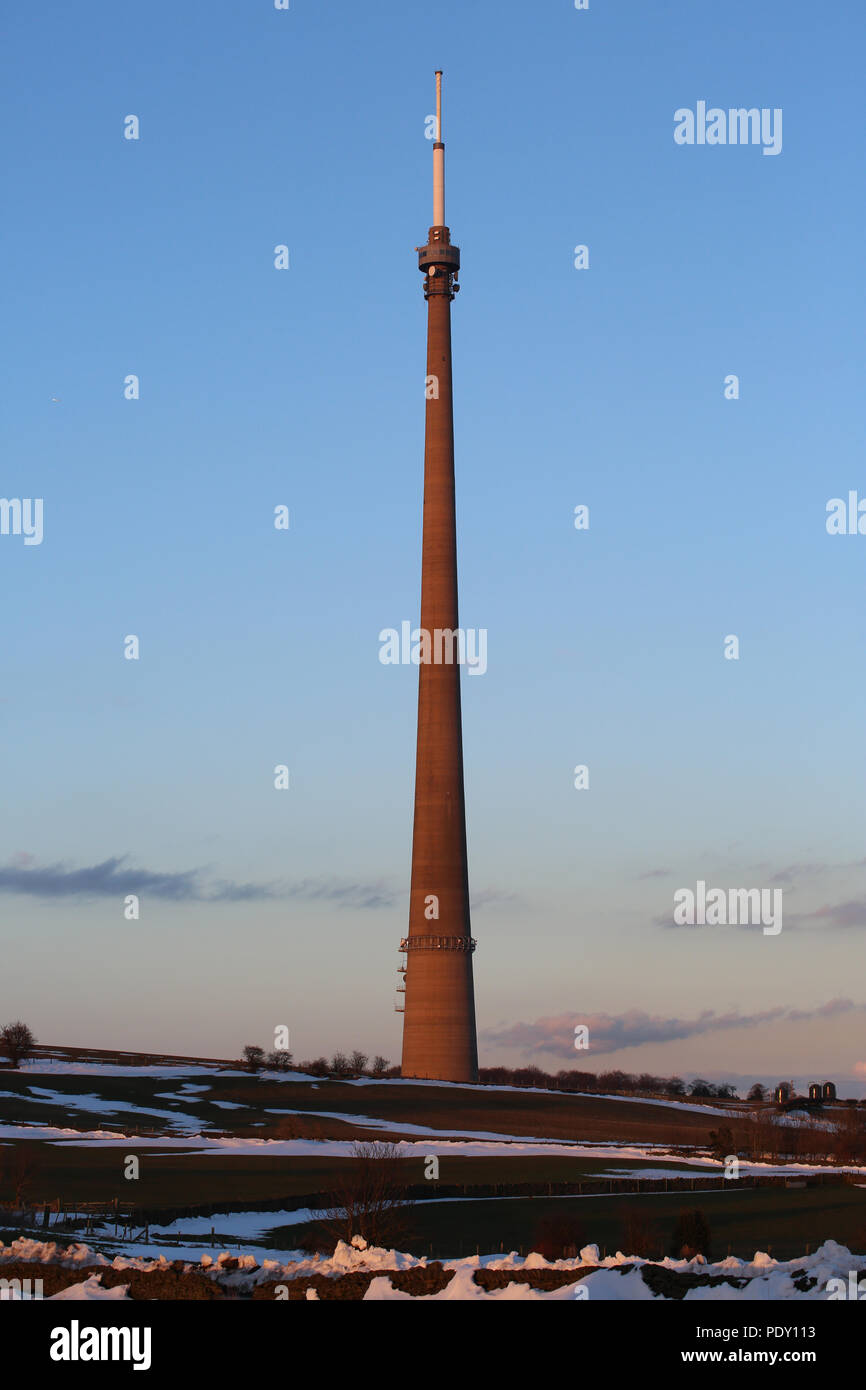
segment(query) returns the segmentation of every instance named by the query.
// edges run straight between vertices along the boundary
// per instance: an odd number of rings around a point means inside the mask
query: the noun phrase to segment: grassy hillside
[[[0,1069],[0,1125],[17,1127],[0,1146],[0,1202],[49,1203],[117,1203],[168,1221],[191,1210],[316,1207],[318,1196],[334,1191],[346,1167],[345,1151],[314,1142],[280,1154],[265,1145],[241,1153],[217,1152],[200,1139],[347,1141],[392,1138],[406,1140],[400,1178],[427,1198],[461,1191],[465,1200],[422,1201],[414,1205],[403,1248],[419,1255],[458,1256],[485,1250],[531,1249],[541,1227],[552,1222],[563,1245],[592,1243],[654,1256],[666,1253],[673,1221],[681,1208],[701,1206],[710,1222],[716,1254],[749,1257],[760,1247],[788,1258],[829,1239],[866,1247],[865,1192],[860,1187],[750,1188],[680,1161],[708,1149],[711,1131],[726,1123],[744,1135],[750,1124],[739,1105],[714,1102],[703,1110],[686,1105],[563,1093],[394,1081],[307,1079],[245,1073],[235,1061],[45,1048],[23,1070]],[[696,1178],[719,1191],[627,1191],[629,1180],[662,1172],[673,1181]],[[525,1153],[526,1139],[610,1147],[609,1153]],[[114,1130],[124,1141],[83,1142],[74,1136],[36,1137],[46,1125],[73,1131]],[[447,1149],[443,1141],[477,1134],[513,1137],[486,1150],[479,1143],[471,1154]],[[264,1247],[295,1249],[303,1225],[272,1231]],[[582,1196],[547,1197],[547,1183],[590,1184]],[[660,1157],[620,1154],[617,1144],[677,1151]],[[523,1183],[534,1185],[534,1197],[487,1195]],[[425,1154],[439,1152],[439,1182],[426,1180]],[[128,1155],[139,1157],[139,1177],[130,1182],[123,1173]]]

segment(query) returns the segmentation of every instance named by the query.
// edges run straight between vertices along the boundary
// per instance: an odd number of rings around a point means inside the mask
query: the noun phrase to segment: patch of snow
[[[598,1246],[590,1244],[575,1258],[548,1262],[535,1251],[523,1259],[518,1254],[476,1256],[443,1262],[445,1269],[454,1270],[454,1277],[442,1292],[427,1296],[424,1301],[508,1301],[572,1299],[578,1295],[574,1283],[548,1293],[525,1284],[514,1284],[488,1292],[475,1284],[472,1276],[479,1267],[495,1270],[551,1269],[582,1274],[590,1299],[609,1301],[645,1300],[654,1297],[639,1272],[647,1260],[620,1252],[600,1260]],[[849,1274],[859,1275],[866,1267],[866,1258],[829,1239],[812,1254],[787,1261],[777,1261],[764,1252],[756,1252],[751,1262],[729,1257],[713,1264],[699,1256],[692,1260],[666,1258],[657,1265],[673,1272],[732,1276],[747,1281],[741,1290],[727,1283],[690,1289],[685,1297],[694,1300],[826,1300],[828,1280],[841,1279],[847,1287]],[[364,1271],[376,1274],[367,1291],[367,1300],[405,1299],[411,1296],[394,1288],[385,1272],[427,1267],[428,1259],[368,1245],[358,1237],[350,1244],[339,1242],[332,1256],[292,1252],[289,1260],[264,1259],[259,1265],[255,1255],[222,1252],[215,1258],[203,1255],[197,1269],[228,1286],[249,1291],[262,1281],[284,1281],[311,1273],[333,1278],[345,1273]],[[0,1242],[0,1265],[18,1260],[56,1264],[66,1268],[165,1269],[169,1261],[119,1256],[111,1260],[80,1243],[61,1249],[55,1244],[20,1238],[7,1247]],[[126,1286],[104,1291],[97,1273],[58,1295],[71,1298],[126,1297]],[[816,1281],[812,1289],[798,1289],[793,1282],[805,1274]],[[227,1262],[240,1259],[237,1269],[226,1270]]]
[[[126,1145],[167,1151],[177,1149],[202,1155],[229,1156],[309,1157],[320,1156],[352,1158],[356,1140],[271,1139],[190,1133],[184,1137],[172,1135],[127,1135],[113,1131],[88,1131],[32,1124],[0,1124],[0,1140],[41,1139],[60,1145],[66,1143],[76,1147],[117,1147]],[[560,1156],[578,1159],[631,1160],[637,1162],[666,1158],[712,1174],[722,1171],[723,1163],[703,1154],[676,1155],[664,1146],[587,1143],[527,1140],[502,1136],[501,1141],[437,1138],[437,1131],[423,1131],[431,1136],[424,1140],[401,1140],[396,1143],[400,1156],[455,1155],[470,1157],[505,1156]],[[823,1172],[866,1174],[866,1165],[819,1165],[796,1162],[781,1164],[740,1161],[740,1172],[794,1177]]]
[[[177,1078],[197,1076],[228,1077],[249,1076],[248,1072],[239,1069],[198,1063],[168,1065],[125,1065],[91,1061],[73,1062],[57,1058],[35,1057],[23,1061],[18,1068],[19,1073],[44,1074],[48,1073],[86,1075],[127,1078],[138,1077],[172,1080]]]
[[[85,1301],[108,1300],[128,1300],[128,1285],[119,1285],[109,1288],[103,1288],[101,1282],[101,1275],[93,1275],[80,1283],[71,1285],[55,1294],[50,1296],[46,1301]]]
[[[31,1091],[39,1093],[35,1096],[22,1098],[41,1104],[53,1104],[61,1108],[105,1115],[132,1115],[165,1120],[175,1128],[198,1133],[207,1122],[181,1112],[167,1111],[139,1106],[123,1100],[113,1101],[91,1094],[82,1095],[31,1087]]]

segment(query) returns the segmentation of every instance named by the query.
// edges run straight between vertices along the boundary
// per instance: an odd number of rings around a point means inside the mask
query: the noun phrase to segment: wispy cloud
[[[86,899],[124,896],[128,894],[145,895],[173,902],[245,902],[295,899],[327,902],[348,908],[385,908],[395,906],[399,896],[383,881],[365,882],[307,879],[293,882],[243,883],[222,879],[209,879],[201,869],[159,872],[129,865],[127,856],[114,856],[92,866],[75,869],[61,863],[35,868],[18,857],[0,869],[0,892],[50,899]]]
[[[510,891],[498,889],[494,887],[473,892],[470,897],[470,904],[472,911],[483,910],[490,907],[503,906],[516,906],[522,901],[518,895]]]
[[[825,905],[811,912],[786,915],[785,927],[807,928],[814,927],[849,928],[866,928],[866,899],[854,899],[844,902],[831,905]]]
[[[216,878],[202,869],[185,869],[162,873],[129,864],[129,855],[117,855],[79,870],[63,864],[38,866],[30,853],[20,852],[0,869],[0,891],[32,898],[119,898],[131,893],[176,902],[323,902],[346,909],[394,909],[407,899],[406,888],[396,888],[382,877],[367,881],[344,880],[340,878],[301,878],[260,883],[238,883],[232,878]],[[495,888],[481,888],[470,901],[475,911],[520,901],[515,893]]]
[[[733,1011],[723,1014],[708,1010],[690,1018],[656,1016],[636,1009],[617,1016],[601,1013],[580,1015],[569,1013],[487,1030],[483,1035],[485,1042],[519,1049],[528,1058],[544,1054],[570,1060],[578,1069],[585,1054],[574,1049],[574,1029],[577,1024],[589,1026],[589,1050],[593,1055],[607,1054],[637,1046],[682,1040],[710,1033],[746,1029],[762,1024],[803,1022],[848,1013],[865,1013],[866,1006],[847,999],[834,999],[809,1011],[782,1006],[750,1014]]]
[[[791,886],[795,884],[797,880],[805,878],[812,878],[828,871],[831,866],[826,864],[800,862],[786,866],[770,876],[769,881],[774,884],[780,883]]]
[[[300,882],[279,886],[270,896],[330,902],[342,907],[373,909],[391,908],[399,902],[400,895],[382,880],[369,883],[313,880],[304,880]]]
[[[792,885],[801,879],[811,879],[827,873],[843,873],[854,870],[862,870],[866,865],[866,858],[842,863],[802,861],[788,865],[778,871],[771,877],[770,881],[784,883]]]
[[[213,877],[201,868],[179,871],[157,872],[129,864],[129,855],[115,856],[94,865],[76,869],[61,863],[38,867],[32,855],[20,851],[4,866],[0,866],[0,892],[49,899],[88,899],[136,894],[179,903],[211,902],[220,903],[295,900],[327,903],[348,909],[390,909],[407,902],[408,893],[405,887],[398,890],[384,879],[365,881],[307,878],[293,881],[241,882]],[[473,911],[498,906],[514,905],[520,901],[518,895],[495,888],[479,890],[470,900]]]

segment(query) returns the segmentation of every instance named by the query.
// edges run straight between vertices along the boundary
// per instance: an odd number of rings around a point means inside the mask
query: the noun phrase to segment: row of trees
[[[736,1087],[727,1083],[717,1084],[698,1078],[688,1084],[679,1076],[661,1077],[649,1073],[633,1074],[616,1069],[599,1073],[579,1070],[561,1070],[553,1075],[534,1065],[518,1068],[499,1067],[481,1068],[479,1076],[483,1084],[534,1087],[554,1090],[599,1093],[640,1093],[679,1098],[690,1096],[705,1098],[733,1099],[737,1097]]]
[[[553,1075],[534,1065],[517,1068],[501,1066],[480,1069],[479,1077],[481,1084],[536,1088],[559,1091],[661,1095],[672,1098],[737,1099],[737,1089],[730,1083],[712,1083],[700,1077],[688,1083],[678,1076],[662,1077],[648,1073],[632,1074],[617,1069],[598,1073],[579,1070],[561,1070]],[[381,1078],[400,1077],[399,1066],[389,1066],[388,1059],[377,1055],[371,1061],[367,1053],[357,1050],[349,1054],[336,1051],[330,1059],[323,1056],[295,1063],[292,1053],[284,1050],[267,1052],[254,1044],[243,1047],[243,1063],[252,1073],[263,1069],[294,1070],[319,1077],[339,1079],[365,1075]],[[751,1093],[750,1099],[764,1099]]]
[[[257,1072],[263,1069],[286,1071],[296,1070],[305,1074],[324,1078],[341,1079],[360,1076],[370,1076],[379,1078],[399,1076],[401,1070],[397,1067],[389,1067],[388,1059],[377,1054],[371,1061],[367,1053],[357,1050],[348,1055],[336,1051],[330,1060],[323,1056],[295,1064],[292,1053],[287,1050],[266,1051],[257,1045],[246,1045],[242,1052],[243,1061],[249,1071]]]

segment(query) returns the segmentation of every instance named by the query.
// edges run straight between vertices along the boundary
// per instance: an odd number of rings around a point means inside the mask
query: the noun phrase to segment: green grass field
[[[866,1190],[846,1187],[789,1191],[783,1188],[578,1198],[487,1199],[415,1205],[410,1218],[411,1234],[400,1244],[408,1253],[446,1258],[513,1249],[527,1255],[546,1219],[552,1218],[569,1230],[568,1241],[578,1245],[597,1244],[602,1254],[641,1254],[650,1259],[670,1254],[669,1243],[676,1216],[681,1210],[699,1208],[707,1217],[712,1237],[711,1258],[722,1259],[729,1254],[748,1260],[760,1249],[779,1259],[797,1258],[830,1238],[857,1251],[866,1250]],[[634,1250],[628,1240],[625,1214],[639,1214],[651,1233],[645,1249]],[[293,1248],[307,1227],[295,1226],[277,1229],[271,1235],[275,1248]]]
[[[35,1164],[27,1195],[31,1202],[48,1202],[60,1197],[66,1206],[78,1201],[134,1203],[147,1209],[232,1202],[280,1201],[332,1189],[340,1176],[342,1160],[330,1157],[208,1156],[175,1149],[137,1148],[134,1141],[120,1147],[94,1148],[34,1141],[27,1146]],[[626,1166],[636,1175],[659,1166],[657,1160],[624,1162],[595,1158],[505,1156],[473,1159],[457,1155],[440,1160],[440,1180],[449,1184],[469,1184],[577,1181],[596,1177]],[[400,1163],[407,1185],[424,1182],[424,1161],[421,1157]],[[140,1177],[132,1183],[122,1176],[127,1153],[140,1156]],[[665,1161],[664,1167],[688,1176],[703,1172],[690,1165]]]

